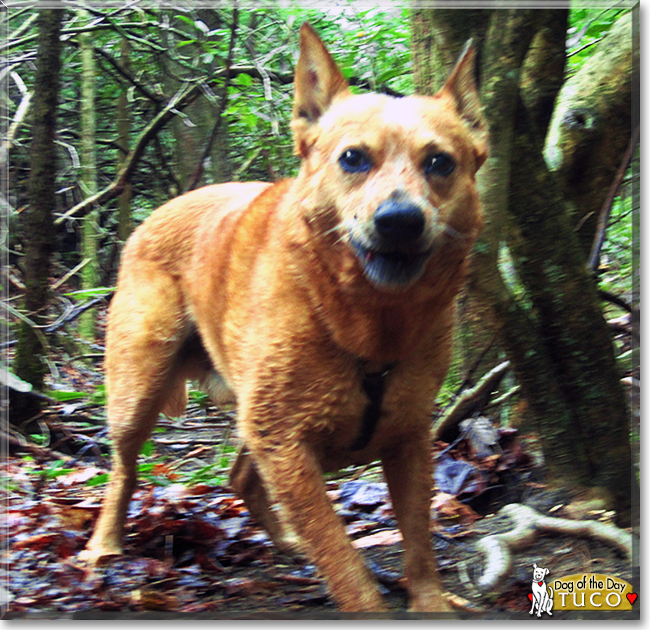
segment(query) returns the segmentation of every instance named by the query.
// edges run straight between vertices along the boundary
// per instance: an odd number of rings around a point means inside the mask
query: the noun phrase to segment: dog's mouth
[[[408,287],[417,281],[422,274],[432,251],[432,248],[422,252],[383,251],[364,244],[353,238],[350,242],[355,253],[362,266],[367,277],[377,288],[388,289],[400,289]]]

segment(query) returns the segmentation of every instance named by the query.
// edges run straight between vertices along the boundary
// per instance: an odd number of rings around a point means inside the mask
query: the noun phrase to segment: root
[[[519,504],[511,504],[503,507],[499,513],[509,516],[514,522],[514,528],[510,531],[485,537],[477,543],[477,549],[484,554],[484,571],[476,583],[481,591],[494,590],[497,585],[504,583],[504,579],[511,569],[513,558],[512,553],[530,547],[541,532],[599,539],[613,546],[631,560],[632,556],[632,534],[612,525],[590,520],[575,521],[559,518],[544,516],[529,507]]]

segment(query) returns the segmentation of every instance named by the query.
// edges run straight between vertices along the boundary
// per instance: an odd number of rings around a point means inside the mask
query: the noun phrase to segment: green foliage
[[[574,74],[593,52],[594,47],[607,33],[616,21],[627,9],[614,8],[605,10],[601,7],[590,8],[581,2],[578,7],[572,9],[570,13],[569,26],[567,33],[567,39],[570,45],[567,51],[568,58],[567,69],[568,74]]]
[[[61,460],[57,460],[49,465],[43,470],[43,474],[45,478],[50,479],[65,475],[75,471],[71,468],[64,468],[64,462]]]
[[[98,384],[95,388],[91,395],[91,401],[95,404],[105,406],[107,401],[106,394],[106,389],[105,384]]]
[[[60,402],[67,402],[81,400],[87,397],[87,393],[75,391],[55,390],[50,390],[46,392],[49,397]]]
[[[407,8],[358,7],[358,3],[350,2],[323,10],[284,5],[239,12],[232,66],[262,68],[269,78],[266,84],[253,74],[239,72],[231,77],[227,105],[221,126],[227,137],[227,170],[234,174],[260,149],[264,150],[242,174],[242,178],[268,180],[270,169],[279,176],[289,176],[297,170],[289,127],[292,99],[291,77],[297,56],[297,31],[302,22],[308,20],[316,27],[349,78],[375,90],[385,86],[403,93],[412,91]],[[115,177],[117,166],[115,100],[125,91],[132,120],[131,145],[161,105],[170,99],[183,80],[200,81],[206,86],[205,96],[217,110],[227,56],[233,15],[231,7],[206,9],[178,6],[171,11],[151,6],[147,11],[125,10],[103,19],[95,12],[92,33],[97,65],[96,87],[98,178],[100,187]],[[77,160],[80,145],[79,102],[81,59],[73,29],[80,27],[71,11],[64,22],[63,64],[58,133],[60,158],[59,189],[72,192],[80,176]],[[178,192],[174,148],[177,142],[174,131],[175,121],[160,132],[154,142],[149,143],[132,178],[134,222],[139,223],[158,205]],[[11,45],[13,70],[28,89],[33,83],[32,68],[22,61],[34,53],[33,30]],[[30,127],[24,125],[12,156],[12,167],[19,174],[13,196],[23,196],[22,184]],[[110,243],[115,222],[113,204],[102,212],[99,225],[102,241]],[[131,81],[117,71],[123,35],[132,47],[129,57]],[[193,115],[178,111],[180,119],[189,127],[204,124]],[[9,95],[14,108],[20,100],[19,85],[12,81]],[[22,20],[8,16],[9,32],[19,27]],[[200,156],[185,153],[182,158],[195,165]],[[73,198],[61,198],[66,207],[73,205]],[[287,78],[286,82],[273,80],[276,73]],[[205,183],[212,181],[208,170]],[[25,204],[16,199],[16,208]],[[160,100],[152,103],[152,94]]]
[[[146,457],[151,457],[153,454],[154,450],[154,446],[153,441],[149,440],[147,441],[146,441],[142,448],[140,452],[140,455]]]
[[[143,479],[154,485],[161,486],[168,486],[172,483],[168,477],[157,473],[156,468],[156,462],[145,462],[139,464],[137,469],[139,478]]]
[[[209,464],[189,473],[180,475],[179,481],[189,486],[204,484],[210,486],[226,485],[228,482],[228,476],[224,470],[228,464],[224,466],[216,464]]]
[[[600,287],[616,295],[631,295],[632,289],[633,265],[633,235],[632,208],[633,200],[631,196],[625,194],[615,199],[607,230],[607,237],[602,247],[600,269],[601,273],[599,277]],[[627,192],[626,186],[623,193]]]
[[[88,299],[91,299],[99,297],[105,297],[114,292],[116,287],[96,287],[96,288],[73,291],[74,292],[64,293],[63,295],[74,298],[81,301]]]
[[[85,482],[85,485],[92,487],[105,484],[109,481],[109,473],[103,473],[93,477]]]
[[[208,394],[202,391],[198,390],[190,389],[188,395],[189,400],[193,403],[197,405],[201,408],[207,408],[211,404],[211,400]]]

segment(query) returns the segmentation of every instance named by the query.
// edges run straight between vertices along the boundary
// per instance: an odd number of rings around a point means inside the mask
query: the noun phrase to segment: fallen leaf
[[[364,548],[382,545],[392,545],[402,540],[402,533],[398,530],[394,529],[392,530],[384,530],[361,538],[356,540],[352,541],[353,546],[357,548]]]
[[[437,513],[439,518],[454,518],[465,524],[472,524],[481,517],[470,507],[460,502],[452,495],[444,493],[438,493],[432,500],[431,506]]]
[[[154,610],[170,611],[178,609],[179,601],[177,597],[158,591],[147,589],[138,589],[132,592],[132,604],[140,606],[146,610]]]

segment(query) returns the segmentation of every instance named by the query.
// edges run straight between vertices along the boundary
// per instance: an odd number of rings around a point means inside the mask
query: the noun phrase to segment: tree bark
[[[598,223],[598,214],[629,143],[632,132],[631,113],[633,53],[639,49],[633,45],[632,12],[628,12],[618,20],[604,39],[598,44],[595,52],[576,74],[568,79],[561,90],[550,127],[544,154],[551,169],[557,173],[564,197],[570,203],[569,208],[572,223],[579,235],[580,246],[586,259],[590,252]]]
[[[38,21],[38,47],[32,104],[33,134],[30,150],[31,169],[28,187],[29,206],[21,213],[21,229],[24,241],[24,252],[23,267],[25,290],[24,305],[28,315],[35,324],[43,324],[50,295],[49,282],[53,227],[53,214],[55,207],[56,150],[55,144],[57,107],[59,90],[60,52],[59,37],[63,12],[59,10],[40,10]],[[41,342],[31,326],[23,322],[20,326],[17,348],[13,366],[16,375],[41,390],[47,369],[43,357],[45,353]]]
[[[128,107],[127,90],[123,88],[118,98],[117,107],[117,126],[119,150],[117,164],[118,170],[122,167],[129,151],[131,119]],[[130,182],[126,182],[123,190],[118,197],[118,222],[117,235],[120,242],[125,242],[132,231],[131,208],[132,187]],[[130,75],[130,47],[128,39],[122,36],[121,45],[120,64]]]
[[[80,181],[83,196],[87,198],[97,193],[96,154],[95,136],[96,128],[95,105],[95,65],[94,50],[90,33],[81,33],[79,37],[80,50],[82,62],[80,115],[81,141],[80,164]],[[83,259],[88,261],[81,271],[81,289],[86,290],[95,288],[98,283],[98,232],[99,208],[97,204],[82,220],[81,246]],[[91,341],[94,337],[96,309],[88,309],[79,318],[79,334],[82,339]],[[89,14],[85,11],[80,11],[80,16],[87,22]]]
[[[509,212],[516,227],[517,237],[511,240],[510,247],[519,277],[532,303],[538,338],[548,359],[548,369],[557,385],[559,403],[567,412],[559,416],[547,415],[540,421],[548,446],[553,448],[553,457],[550,461],[558,477],[566,477],[581,485],[609,488],[620,511],[629,510],[631,457],[629,437],[629,412],[607,325],[603,316],[594,280],[585,263],[585,259],[558,184],[546,168],[539,145],[531,136],[526,109],[521,102],[517,114],[512,159],[517,168],[513,169],[510,187]],[[522,385],[527,381],[530,401],[547,395],[539,389],[536,374],[520,367],[517,374]]]
[[[613,349],[592,278],[587,271],[583,252],[568,211],[571,194],[543,160],[543,141],[552,113],[552,105],[564,78],[567,10],[502,10],[489,11],[419,11],[415,21],[413,42],[415,59],[441,44],[451,47],[451,53],[436,52],[432,59],[454,58],[468,33],[484,39],[478,43],[481,53],[479,84],[484,112],[489,122],[491,153],[477,177],[485,215],[485,228],[473,251],[467,298],[472,329],[484,337],[486,328],[496,332],[500,344],[510,360],[532,418],[530,427],[539,431],[551,476],[569,485],[605,487],[613,498],[622,523],[628,520],[631,496],[631,458],[627,404],[618,378]],[[441,81],[441,77],[427,70],[427,61],[415,61],[416,79]],[[514,264],[516,279],[504,280],[500,267],[508,249]],[[612,160],[618,166],[629,139],[629,133]],[[430,20],[430,37],[421,37],[423,14]],[[434,92],[437,84],[422,91]],[[595,166],[599,157],[596,152],[592,157]],[[627,98],[627,112],[631,111],[631,101]],[[620,77],[610,79],[617,86]],[[572,159],[570,150],[564,159]]]

